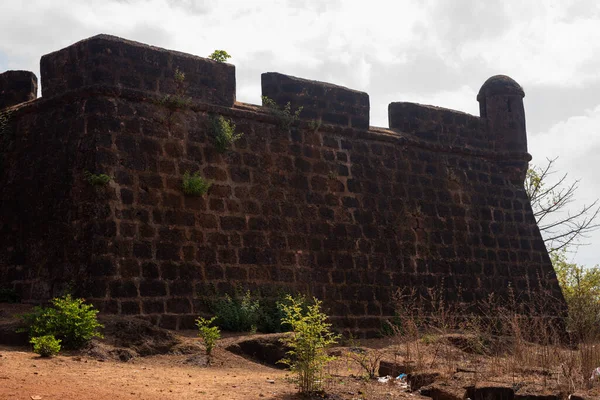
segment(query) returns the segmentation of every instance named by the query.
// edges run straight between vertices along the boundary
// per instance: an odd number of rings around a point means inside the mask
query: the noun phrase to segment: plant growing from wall
[[[224,50],[215,50],[214,52],[209,55],[209,58],[214,61],[222,63],[226,62],[231,56]]]
[[[211,319],[207,319],[200,317],[196,320],[196,324],[198,328],[198,336],[204,341],[206,354],[210,363],[210,358],[217,341],[221,338],[219,328],[215,326],[211,326],[215,321],[217,317],[212,317]]]
[[[59,353],[61,346],[60,347],[61,340],[57,339],[52,335],[43,335],[45,336],[35,337],[31,338],[30,343],[33,344],[33,349],[34,353],[38,354],[42,357],[51,357]]]
[[[92,305],[85,304],[83,299],[75,299],[69,295],[65,296],[52,299],[50,307],[35,307],[32,312],[21,316],[28,327],[22,330],[28,332],[30,338],[52,335],[61,340],[65,347],[75,349],[80,348],[94,337],[103,337],[99,330],[102,326],[97,320],[97,312]]]
[[[214,139],[215,144],[215,148],[221,153],[225,152],[238,140],[243,136],[243,133],[235,133],[236,125],[222,116],[212,117],[212,128]]]
[[[186,171],[183,176],[182,185],[182,189],[185,194],[191,196],[201,196],[207,193],[212,183],[210,183],[200,176],[198,172],[192,174],[188,171]]]
[[[291,326],[291,331],[280,340],[291,349],[286,353],[286,357],[279,362],[288,365],[296,377],[295,379],[301,393],[308,394],[322,390],[325,366],[334,358],[327,354],[326,348],[336,343],[340,336],[330,332],[331,324],[327,323],[327,315],[321,311],[321,302],[314,297],[312,304],[306,305],[303,297],[294,297],[287,295],[286,302],[281,304],[285,315],[282,319],[282,323]]]
[[[175,110],[189,107],[192,105],[192,101],[190,97],[185,96],[186,89],[185,84],[185,73],[177,68],[176,67],[173,78],[175,82],[175,94],[165,96],[159,100],[158,99],[158,104],[168,108],[171,112],[170,119],[172,116],[172,114]]]
[[[90,185],[95,186],[103,186],[107,185],[110,181],[111,177],[105,174],[93,174],[86,170],[85,172],[84,170],[84,176],[86,180]]]
[[[292,125],[298,120],[303,107],[299,107],[295,112],[292,112],[291,107],[291,103],[289,102],[283,107],[279,107],[279,105],[273,100],[266,96],[262,96],[262,102],[264,107],[268,108],[272,115],[273,115],[277,118],[279,126],[281,130],[289,130]]]

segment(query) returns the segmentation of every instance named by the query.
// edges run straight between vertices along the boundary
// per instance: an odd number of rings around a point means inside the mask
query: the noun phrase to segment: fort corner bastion
[[[562,295],[523,185],[530,156],[527,149],[522,87],[506,76],[494,76],[484,83],[478,95],[480,117],[448,109],[403,102],[389,104],[389,129],[369,127],[369,95],[343,87],[274,73],[262,74],[262,94],[282,106],[290,101],[292,113],[303,106],[298,121],[284,121],[269,108],[236,102],[235,67],[231,65],[100,34],[41,58],[42,97],[36,100],[37,78],[26,70],[0,73],[0,286],[16,290],[25,302],[44,301],[72,287],[104,312],[141,316],[167,328],[192,328],[205,293],[225,293],[238,286],[257,291],[302,291],[322,299],[335,324],[343,328],[372,334],[380,330],[382,319],[394,315],[393,293],[399,288],[442,288],[447,299],[472,303],[493,293],[507,297],[510,288],[523,303],[541,291],[562,301]],[[229,150],[221,154],[215,146],[213,123],[218,115],[230,120],[243,135]],[[188,196],[181,191],[184,172],[196,172],[213,184],[204,196]],[[86,177],[89,173],[110,175],[107,185],[91,185]],[[176,70],[185,73],[183,83],[176,80]]]

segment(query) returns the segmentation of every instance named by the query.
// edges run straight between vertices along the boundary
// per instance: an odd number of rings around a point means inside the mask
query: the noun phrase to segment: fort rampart
[[[476,301],[493,292],[503,296],[510,286],[522,302],[540,290],[562,299],[558,283],[523,186],[528,160],[522,87],[506,76],[494,76],[484,83],[479,94],[480,116],[414,103],[389,104],[389,129],[369,127],[369,95],[339,86],[273,73],[262,74],[262,94],[283,107],[289,101],[292,113],[302,106],[298,121],[285,121],[269,108],[235,102],[235,66],[100,34],[41,58],[42,97],[36,100],[37,78],[31,73],[13,70],[0,75],[0,285],[14,289],[27,301],[46,300],[71,286],[105,312],[143,316],[167,328],[192,328],[195,316],[203,311],[202,296],[207,293],[232,291],[235,286],[264,291],[301,291],[322,298],[338,326],[372,333],[379,330],[381,319],[394,314],[393,293],[398,287],[441,288],[449,300]],[[213,122],[217,115],[232,121],[244,136],[223,154],[215,146]],[[213,184],[204,196],[187,196],[181,189],[184,172],[197,172]],[[112,177],[107,186],[93,186],[86,179],[86,171]],[[183,83],[176,80],[176,70],[186,75]]]

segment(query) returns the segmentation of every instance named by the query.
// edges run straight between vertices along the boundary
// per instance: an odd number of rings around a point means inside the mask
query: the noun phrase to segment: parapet
[[[83,87],[95,85],[105,85],[142,90],[159,94],[177,94],[177,85],[175,79],[175,71],[179,70],[185,74],[186,95],[198,101],[231,107],[235,101],[235,67],[230,64],[216,62],[208,59],[174,51],[167,50],[107,35],[98,35],[81,41],[61,50],[42,56],[41,63],[42,96],[49,97]]]
[[[25,102],[36,99],[37,95],[37,77],[32,72],[26,71],[6,71],[0,75],[0,109],[6,108],[12,106]]]
[[[97,86],[133,89],[158,95],[183,94],[196,102],[228,107],[234,107],[236,86],[234,66],[204,58],[151,46],[107,35],[99,35],[81,41],[59,51],[43,56],[41,62],[42,93],[44,97],[53,97],[73,90]],[[389,105],[389,128],[399,134],[447,148],[480,150],[502,154],[513,153],[519,161],[527,150],[527,143],[523,103],[524,91],[518,83],[506,76],[498,75],[486,80],[477,97],[480,104],[480,117],[449,109],[406,102],[394,102]],[[303,79],[269,71],[261,76],[263,94],[283,108],[289,101],[292,112],[302,107],[299,119],[351,129],[369,130],[369,94],[333,84]],[[21,71],[10,71],[0,76],[0,108],[35,98],[37,80],[32,73]],[[183,84],[176,82],[176,70],[186,75]]]
[[[261,74],[262,95],[274,100],[278,105],[284,105],[289,102],[293,111],[303,106],[300,118],[320,121],[327,124],[364,129],[369,129],[369,97],[366,93],[327,83],[308,80],[272,72]]]
[[[490,147],[484,122],[481,118],[459,111],[438,107],[407,102],[395,102],[389,104],[388,111],[389,125],[390,129],[412,134],[420,139],[448,146],[459,147],[470,147],[478,149],[486,149]]]

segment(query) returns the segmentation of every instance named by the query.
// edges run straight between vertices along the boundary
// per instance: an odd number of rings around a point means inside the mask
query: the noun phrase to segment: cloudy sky
[[[593,0],[513,0],[493,1],[471,0],[272,0],[85,0],[1,0],[0,5],[0,72],[9,69],[32,70],[39,76],[39,60],[41,55],[60,49],[81,39],[101,33],[111,34],[153,45],[204,56],[216,49],[225,49],[234,57],[229,61],[236,65],[238,100],[258,104],[260,100],[260,73],[272,71],[338,84],[369,93],[371,101],[371,125],[387,127],[387,104],[393,101],[411,101],[457,109],[478,115],[477,91],[487,78],[496,74],[508,74],[524,87],[530,150],[536,164],[544,165],[546,158],[558,158],[557,169],[581,180],[575,208],[600,196],[600,152],[600,2]],[[600,235],[600,230],[588,239],[589,245],[578,249],[571,257],[575,261],[589,266],[600,262]]]

